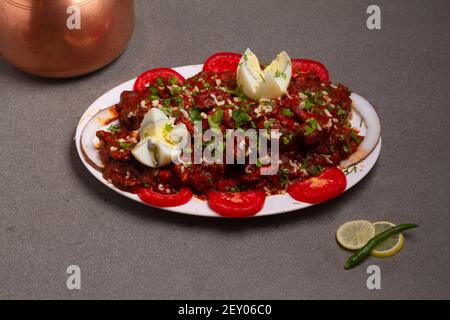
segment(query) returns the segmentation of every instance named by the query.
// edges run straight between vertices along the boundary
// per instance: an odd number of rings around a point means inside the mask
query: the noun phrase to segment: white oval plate
[[[108,187],[120,194],[130,199],[144,204],[137,195],[120,190],[104,179],[101,172],[92,167],[86,160],[81,150],[80,146],[81,136],[84,128],[91,118],[100,111],[118,103],[121,93],[126,90],[132,90],[135,78],[116,87],[104,94],[93,103],[84,113],[81,118],[77,127],[75,139],[77,150],[81,160],[88,170],[101,182]],[[267,197],[264,207],[256,216],[263,216],[283,213],[303,209],[312,205],[294,200],[288,193],[283,195],[275,195]],[[366,176],[373,167],[379,156],[381,147],[381,138],[374,150],[362,161],[344,170],[347,175],[347,190],[351,188]],[[181,206],[165,208],[160,208],[165,210],[192,215],[211,217],[222,217],[210,209],[206,201],[200,200],[194,197],[190,202]],[[202,70],[202,65],[188,66],[173,68],[186,78],[193,76]],[[360,130],[362,135],[365,135],[366,129],[365,124],[357,112],[352,112],[352,126]],[[367,100],[353,92],[351,96],[353,103],[363,104],[370,108],[373,108]],[[86,141],[93,141],[93,138]]]

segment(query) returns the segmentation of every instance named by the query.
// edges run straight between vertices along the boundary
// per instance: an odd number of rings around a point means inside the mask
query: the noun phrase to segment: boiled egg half
[[[166,166],[179,157],[188,137],[188,131],[185,124],[174,125],[174,118],[170,118],[158,108],[152,108],[146,113],[139,129],[140,137],[140,141],[131,151],[134,157],[141,163],[147,166],[155,168]]]
[[[272,99],[279,97],[286,93],[291,79],[292,73],[291,60],[285,51],[278,54],[276,58],[263,70],[262,70],[258,59],[254,53],[248,48],[243,55],[238,66],[237,73],[237,82],[246,96],[253,99],[258,100],[263,98]]]

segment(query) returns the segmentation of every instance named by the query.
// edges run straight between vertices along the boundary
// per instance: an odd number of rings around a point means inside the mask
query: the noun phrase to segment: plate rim
[[[116,101],[120,99],[120,93],[125,90],[131,90],[136,78],[134,78],[120,84],[107,91],[97,98],[83,113],[77,125],[75,136],[74,138],[78,155],[83,164],[94,177],[104,185],[116,192],[127,198],[142,204],[153,208],[176,213],[197,216],[216,218],[227,218],[220,215],[211,210],[205,200],[201,200],[195,197],[186,204],[181,206],[173,207],[156,207],[145,203],[135,194],[120,190],[103,178],[103,175],[89,164],[86,160],[81,149],[81,135],[85,126],[94,115],[101,110],[111,107],[114,103],[105,105],[102,101],[112,99],[111,95],[116,95],[116,91],[119,92]],[[266,198],[266,202],[264,208],[257,214],[248,218],[268,216],[301,210],[314,205],[297,201],[286,193],[281,195],[272,195]],[[347,187],[345,192],[352,188],[367,176],[374,166],[378,159],[381,151],[381,143],[382,141],[381,136],[376,146],[366,158],[354,165],[363,167],[364,171],[362,171],[355,180],[350,183],[347,174]],[[174,70],[182,74],[194,74],[200,72],[204,64],[197,64],[179,67],[173,67]],[[376,110],[371,103],[361,96],[353,92],[351,94],[362,100]],[[280,209],[272,209],[276,203],[282,204]],[[283,205],[285,201],[289,201],[290,205],[285,207]],[[332,201],[333,199],[327,200]]]

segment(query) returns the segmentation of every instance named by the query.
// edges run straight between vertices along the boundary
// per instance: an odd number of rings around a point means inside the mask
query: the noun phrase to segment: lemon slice
[[[390,237],[381,243],[371,251],[370,255],[377,257],[390,257],[394,255],[399,252],[402,248],[404,244],[404,237],[402,233],[398,233]],[[374,222],[373,225],[375,229],[376,234],[379,234],[387,229],[396,226],[392,223],[387,221],[380,221],[378,222]]]
[[[360,220],[350,221],[340,226],[336,233],[336,238],[340,245],[345,248],[351,250],[357,250],[363,247],[369,240],[375,236],[375,227],[370,221]]]

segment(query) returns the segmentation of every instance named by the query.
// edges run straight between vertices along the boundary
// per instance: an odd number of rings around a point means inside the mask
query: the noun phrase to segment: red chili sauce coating
[[[355,152],[363,138],[349,123],[351,107],[350,91],[342,84],[334,85],[328,81],[322,82],[315,73],[299,74],[292,78],[287,95],[267,102],[272,107],[263,111],[256,111],[260,102],[246,98],[237,87],[235,72],[214,73],[204,71],[186,80],[183,87],[162,79],[144,91],[124,91],[117,106],[120,123],[104,131],[98,131],[97,136],[101,142],[99,151],[105,166],[103,172],[104,177],[120,189],[133,193],[139,188],[149,188],[163,194],[170,194],[178,192],[182,186],[187,186],[201,198],[205,198],[209,191],[229,191],[262,190],[269,194],[277,194],[286,191],[289,181],[296,181],[320,174],[326,167],[335,166]],[[130,151],[139,140],[138,130],[145,113],[152,107],[157,107],[176,118],[175,123],[184,123],[192,135],[193,131],[193,120],[202,120],[204,130],[209,128],[208,122],[205,118],[195,119],[199,114],[214,115],[217,110],[223,109],[223,117],[219,126],[221,130],[241,128],[270,129],[278,129],[282,134],[280,138],[280,167],[277,174],[270,176],[260,175],[260,166],[253,164],[238,165],[214,164],[193,164],[188,166],[171,164],[162,168],[148,168],[134,159]]]

